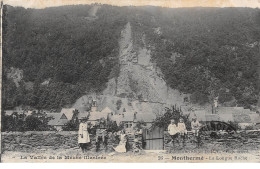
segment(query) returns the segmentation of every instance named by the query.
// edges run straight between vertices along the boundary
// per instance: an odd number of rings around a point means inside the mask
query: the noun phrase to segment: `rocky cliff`
[[[142,41],[143,44],[139,45],[133,43],[135,42],[134,38],[139,38],[133,36],[133,34],[130,21],[129,21],[121,32],[121,36],[119,40],[119,54],[118,58],[119,62],[119,72],[118,77],[114,77],[109,80],[106,88],[99,94],[91,95],[87,95],[80,98],[73,106],[78,108],[84,105],[90,101],[89,98],[91,96],[96,98],[98,102],[99,111],[107,106],[119,113],[121,108],[131,112],[134,111],[148,113],[152,112],[157,114],[161,112],[165,106],[170,105],[180,105],[184,104],[184,98],[190,95],[183,94],[177,90],[168,87],[160,70],[151,60],[151,50],[147,46],[145,40],[145,34],[143,34]],[[120,100],[122,103],[119,109],[116,103]]]

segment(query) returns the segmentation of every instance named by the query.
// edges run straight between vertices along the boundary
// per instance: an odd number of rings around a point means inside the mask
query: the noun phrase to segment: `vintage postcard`
[[[121,162],[134,163],[148,162],[153,163],[238,163],[260,162],[260,1],[255,0],[96,0],[2,0],[1,6],[1,112],[0,159],[2,163],[19,162],[52,162],[117,163]]]

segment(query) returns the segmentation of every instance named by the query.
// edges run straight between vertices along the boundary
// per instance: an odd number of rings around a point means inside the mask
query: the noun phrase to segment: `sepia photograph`
[[[40,163],[74,163],[78,162],[87,163],[237,163],[260,163],[260,9],[260,0],[120,0],[45,0],[2,0],[1,4],[0,77],[1,98],[0,133],[0,163],[25,163],[29,162]]]

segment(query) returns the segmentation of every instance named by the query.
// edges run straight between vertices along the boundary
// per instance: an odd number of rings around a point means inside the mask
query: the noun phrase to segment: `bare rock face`
[[[97,97],[97,104],[99,105],[99,109],[105,108],[106,106],[116,112],[120,113],[122,107],[122,109],[132,112],[134,111],[139,112],[152,112],[156,114],[160,113],[166,105],[182,105],[184,100],[185,95],[176,90],[172,89],[168,87],[160,70],[155,64],[151,62],[151,52],[146,46],[144,36],[142,38],[143,43],[142,47],[141,47],[134,43],[132,32],[131,24],[127,23],[125,27],[121,32],[121,38],[119,41],[119,56],[118,56],[120,67],[120,72],[118,77],[111,78],[107,84],[107,88]],[[121,104],[121,108],[119,108],[115,104],[120,100]],[[77,107],[79,107],[81,103],[76,103]]]
[[[128,22],[124,29],[121,33],[121,38],[119,42],[119,46],[120,48],[119,53],[120,73],[117,79],[117,85],[116,96],[131,96],[135,98],[143,101],[152,102],[156,102],[168,104],[182,104],[184,96],[179,92],[168,87],[159,68],[155,64],[151,62],[151,51],[147,48],[145,43],[145,39],[143,39],[143,47],[137,47],[137,52],[134,48],[131,25]]]

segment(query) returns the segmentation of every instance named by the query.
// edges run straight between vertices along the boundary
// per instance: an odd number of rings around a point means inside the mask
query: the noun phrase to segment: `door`
[[[144,137],[145,147],[146,150],[163,150],[164,145],[163,141],[164,143],[164,132],[163,128],[156,127],[150,130],[146,129],[144,133]]]

